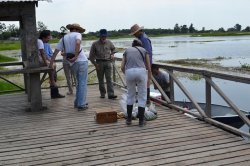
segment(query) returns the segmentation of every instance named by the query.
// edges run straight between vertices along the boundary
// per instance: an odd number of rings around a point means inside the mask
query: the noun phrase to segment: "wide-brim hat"
[[[130,28],[131,32],[129,35],[133,35],[144,28],[142,25],[141,27],[137,24],[135,24]]]
[[[70,30],[71,29],[75,29],[79,30],[80,33],[86,32],[84,31],[86,30],[79,25],[80,24],[74,23],[73,24],[69,24],[65,27]]]

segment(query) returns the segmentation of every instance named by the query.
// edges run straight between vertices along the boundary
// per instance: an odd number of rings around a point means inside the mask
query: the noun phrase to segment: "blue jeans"
[[[72,67],[71,67],[75,77],[76,77],[76,97],[74,102],[74,106],[77,107],[85,107],[87,102],[86,103],[87,89],[88,71],[88,61],[78,61],[80,62],[75,62]]]

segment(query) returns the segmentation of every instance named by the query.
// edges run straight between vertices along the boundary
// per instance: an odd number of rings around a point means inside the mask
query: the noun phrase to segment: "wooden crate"
[[[117,122],[117,112],[111,109],[107,109],[103,108],[105,109],[97,110],[95,113],[95,118],[96,122],[101,124],[104,123],[110,123]]]

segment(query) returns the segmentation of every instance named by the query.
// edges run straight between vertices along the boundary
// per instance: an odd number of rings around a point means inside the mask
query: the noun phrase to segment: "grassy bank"
[[[250,74],[250,64],[245,63],[240,65],[239,67],[225,67],[220,65],[219,61],[222,60],[226,59],[230,59],[231,58],[217,57],[216,58],[204,59],[206,58],[200,59],[185,59],[171,60],[165,61],[167,60],[161,60],[158,62],[169,64],[184,66],[191,67],[195,67],[202,68],[211,69],[219,71],[235,71],[241,73],[245,73]]]
[[[147,34],[151,37],[157,37],[172,36],[176,36],[185,35],[193,37],[204,37],[221,36],[239,36],[250,35],[250,32],[212,32],[208,33],[197,33],[189,34],[191,33],[179,34],[165,34],[153,35],[149,33]],[[20,41],[0,41],[0,51],[11,50],[17,50],[21,49],[21,45]],[[98,36],[91,36],[84,34],[83,35],[83,40],[98,40]],[[110,35],[109,38],[110,39],[128,38],[130,37],[133,38],[133,36],[125,35],[118,36],[114,36]],[[50,43],[58,43],[59,39],[52,39],[51,38]]]
[[[15,90],[16,88],[15,86],[11,85],[11,84],[4,81],[0,81],[0,91],[11,90]],[[0,63],[5,62],[17,61],[17,59],[15,58],[5,56],[0,54]],[[4,70],[4,67],[0,67],[0,70]]]
[[[250,35],[250,32],[212,32],[210,33],[196,33],[191,35],[191,37],[205,37],[220,36],[239,36]]]
[[[15,58],[10,57],[6,56],[0,54],[0,62],[6,62],[17,61],[17,59]]]
[[[0,41],[0,51],[11,50],[17,50],[21,48],[21,46],[20,41]]]
[[[0,51],[14,50],[18,50],[21,49],[21,42],[19,41],[1,41],[0,39]],[[58,39],[53,39],[49,42],[52,43],[56,43],[60,40]]]
[[[7,82],[1,81],[0,82],[0,90],[3,91],[10,90],[14,90],[18,88],[13,85]]]

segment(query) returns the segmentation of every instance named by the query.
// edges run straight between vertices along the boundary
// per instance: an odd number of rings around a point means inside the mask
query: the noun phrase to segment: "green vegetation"
[[[58,43],[59,41],[59,39],[55,38],[56,39],[52,39],[48,42],[51,43]]]
[[[212,61],[213,60],[205,59],[181,59],[177,60],[163,61],[160,61],[160,62],[173,64],[185,66],[192,66],[201,67],[205,67],[207,65],[208,61]]]
[[[14,90],[17,89],[15,86],[9,83],[4,81],[0,81],[0,91],[10,90]],[[18,59],[14,58],[5,56],[0,54],[0,63],[3,62],[8,62],[15,61]],[[5,69],[4,67],[0,67],[0,70],[5,70]],[[8,77],[11,77],[11,75],[8,75]]]
[[[9,50],[17,50],[21,48],[21,46],[20,41],[0,41],[0,51]]]
[[[193,37],[205,37],[220,36],[237,36],[250,35],[250,32],[212,32],[210,33],[197,33],[190,35]]]
[[[0,54],[0,62],[6,62],[17,61],[17,59],[15,58],[5,56]]]
[[[187,76],[189,77],[188,78],[191,80],[197,81],[202,79],[203,78],[202,75],[196,74],[191,74]]]
[[[13,85],[9,83],[4,81],[0,81],[0,89],[1,91],[10,90],[14,90],[18,88]]]
[[[242,69],[250,71],[250,64],[245,63],[241,64],[240,62],[241,66],[241,70]]]
[[[227,59],[225,57],[219,56],[214,59],[219,60]]]
[[[11,50],[17,50],[21,49],[21,45],[20,41],[15,41],[3,40],[1,41],[0,39],[0,51]],[[51,42],[49,43],[58,43],[59,39],[53,39],[49,41]]]
[[[169,64],[173,64],[183,66],[197,67],[202,68],[209,68],[207,69],[215,68],[219,69],[223,68],[220,64],[216,62],[216,58],[211,58],[213,59],[183,59],[167,61],[158,61],[160,62]],[[197,80],[195,79],[199,79],[199,77],[197,76],[190,76],[190,79]]]

